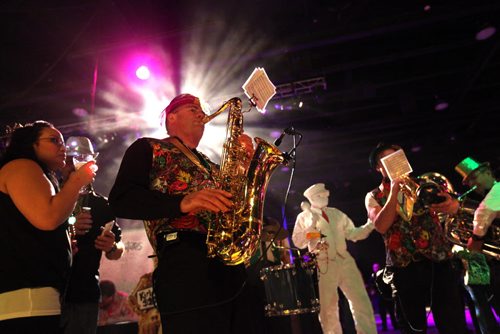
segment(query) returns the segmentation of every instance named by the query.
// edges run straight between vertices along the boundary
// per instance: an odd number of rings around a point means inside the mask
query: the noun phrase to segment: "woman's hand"
[[[68,181],[76,183],[79,187],[83,187],[93,182],[97,172],[98,168],[95,161],[89,161],[84,165],[70,174]]]

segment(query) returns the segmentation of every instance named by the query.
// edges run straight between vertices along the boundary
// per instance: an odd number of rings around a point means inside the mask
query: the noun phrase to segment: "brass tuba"
[[[431,204],[440,203],[446,199],[438,195],[442,191],[446,191],[450,193],[454,193],[453,187],[448,179],[441,174],[434,172],[429,172],[421,175],[414,179],[407,175],[403,176],[403,182],[401,185],[400,194],[398,197],[399,204],[397,209],[400,216],[407,221],[410,221],[413,215],[413,209],[415,202],[420,201],[425,207]]]
[[[445,232],[449,241],[464,248],[467,248],[467,243],[473,232],[473,225],[474,213],[480,203],[478,202],[464,198],[461,202],[461,213],[455,216],[451,216],[446,219],[445,226]],[[484,238],[481,252],[488,256],[492,257],[500,261],[500,219],[495,219],[489,228],[487,233]]]
[[[225,142],[224,142],[221,158],[220,170],[216,173],[215,178],[222,188],[232,194],[234,205],[233,209],[225,213],[219,213],[216,220],[209,224],[206,243],[209,257],[218,257],[227,265],[237,265],[248,260],[258,247],[263,223],[263,208],[266,190],[271,174],[278,165],[288,163],[289,158],[274,145],[268,143],[260,138],[254,138],[257,146],[248,168],[241,167],[247,163],[246,151],[237,138],[243,133],[243,120],[242,103],[239,98],[233,98],[226,102],[213,114],[204,118],[205,124],[229,108]]]
[[[458,197],[452,185],[448,179],[442,175],[437,173],[427,173],[418,177],[420,184],[416,195],[426,203],[437,203],[440,201],[438,193],[442,190],[446,191],[453,196],[457,196],[461,204],[461,213],[452,216],[442,213],[438,213],[441,222],[444,222],[445,235],[449,241],[466,249],[468,240],[472,236],[474,213],[479,205],[479,202],[471,200],[465,197],[470,191]],[[482,249],[482,253],[500,260],[500,223],[498,219],[493,221],[485,237]]]

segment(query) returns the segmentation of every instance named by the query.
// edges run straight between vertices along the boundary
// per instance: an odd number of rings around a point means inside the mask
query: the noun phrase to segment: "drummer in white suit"
[[[353,258],[347,250],[346,240],[356,241],[367,238],[374,228],[373,224],[369,222],[360,227],[356,227],[348,216],[336,208],[328,207],[329,192],[323,183],[317,183],[308,188],[303,194],[310,202],[302,202],[303,211],[297,217],[293,232],[292,239],[295,245],[299,248],[308,247],[309,251],[316,254],[316,258],[318,262],[318,269],[320,304],[320,312],[319,317],[324,334],[337,334],[342,333],[339,317],[337,288],[341,289],[349,301],[355,324],[357,333],[368,334],[377,333],[373,310],[360,272]]]

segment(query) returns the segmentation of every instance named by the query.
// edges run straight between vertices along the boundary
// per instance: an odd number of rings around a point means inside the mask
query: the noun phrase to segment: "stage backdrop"
[[[125,251],[121,259],[115,261],[111,261],[102,256],[100,271],[101,280],[110,280],[114,282],[118,290],[130,293],[135,287],[142,275],[153,270],[153,259],[147,257],[154,253],[147,238],[142,221],[122,219],[118,219],[118,223],[122,230],[122,240],[125,246]]]

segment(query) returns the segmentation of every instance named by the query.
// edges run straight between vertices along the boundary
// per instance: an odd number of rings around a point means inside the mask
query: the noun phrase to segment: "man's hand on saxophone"
[[[226,191],[219,189],[204,189],[186,195],[182,200],[180,204],[181,212],[194,214],[195,213],[202,210],[206,210],[214,212],[226,212],[230,210],[234,203],[229,199],[232,198],[232,194]]]

